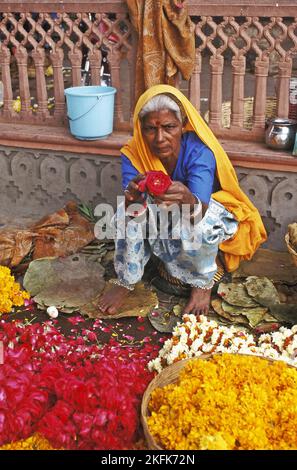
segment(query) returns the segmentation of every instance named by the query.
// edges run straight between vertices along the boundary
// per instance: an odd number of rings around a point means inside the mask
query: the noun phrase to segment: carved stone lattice
[[[4,90],[4,102],[1,119],[10,122],[42,122],[66,124],[64,87],[81,85],[83,63],[87,56],[90,67],[90,84],[99,85],[102,55],[107,54],[112,83],[117,89],[115,108],[115,129],[126,130],[130,127],[134,100],[133,96],[136,40],[128,15],[118,11],[126,11],[126,3],[122,9],[116,9],[120,2],[113,2],[114,11],[102,12],[101,1],[94,4],[94,13],[81,11],[82,5],[78,1],[78,12],[57,12],[27,13],[26,2],[22,2],[17,13],[4,12],[0,14],[0,57]],[[200,110],[202,76],[205,83],[205,72],[209,78],[209,96],[202,99],[209,102],[209,123],[212,128],[228,135],[244,133],[244,97],[254,97],[253,128],[247,132],[251,138],[262,136],[265,123],[265,107],[270,76],[274,76],[277,101],[277,113],[279,117],[289,117],[289,81],[296,65],[297,49],[297,17],[289,17],[285,6],[278,4],[278,16],[267,16],[269,8],[257,6],[257,16],[230,16],[227,7],[223,9],[224,16],[219,16],[215,6],[207,5],[207,11],[213,15],[207,17],[200,2],[191,2],[191,13],[197,11],[198,16],[194,16],[196,41],[196,55],[194,71],[190,82],[182,86],[188,87],[191,100]],[[232,88],[230,129],[222,125],[222,103],[226,86]],[[254,81],[253,90],[246,93],[246,79],[252,68]],[[17,89],[21,100],[21,112],[16,112],[12,102]],[[43,71],[52,66],[52,80],[45,79]],[[35,107],[31,101],[32,92],[35,99]],[[51,97],[50,105],[48,110],[48,101]],[[64,81],[69,73],[69,80]]]
[[[261,135],[265,126],[265,110],[267,95],[267,88],[269,77],[273,76],[276,84],[277,110],[277,116],[285,118],[289,115],[289,80],[293,73],[293,61],[297,55],[297,18],[284,18],[286,12],[280,12],[279,17],[266,17],[267,13],[262,17],[243,16],[239,17],[227,16],[222,17],[202,16],[196,18],[195,32],[196,38],[196,66],[190,84],[190,98],[199,108],[200,102],[201,78],[203,71],[203,67],[210,65],[209,112],[209,125],[216,130],[223,130],[225,135],[242,131],[244,122],[244,99],[247,95],[245,88],[245,78],[247,74],[247,67],[254,76],[254,91],[248,95],[254,97],[253,128],[249,133],[251,137]],[[231,110],[231,129],[223,129],[222,102],[222,94],[225,79],[232,87]],[[225,69],[231,62],[231,79],[225,75]]]

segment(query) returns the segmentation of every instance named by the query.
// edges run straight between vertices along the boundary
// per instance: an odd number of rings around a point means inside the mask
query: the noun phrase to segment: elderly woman
[[[125,196],[126,223],[136,214],[128,210],[132,203],[142,203],[143,212],[148,214],[152,204],[156,204],[164,209],[178,206],[181,210],[186,206],[190,207],[190,219],[198,244],[190,244],[184,235],[183,222],[181,224],[180,239],[172,237],[172,224],[168,223],[168,239],[160,237],[160,224],[156,223],[158,231],[155,236],[128,236],[115,240],[115,268],[118,278],[111,290],[102,296],[99,303],[100,310],[111,315],[116,313],[127,295],[142,278],[145,265],[152,254],[162,260],[169,274],[191,287],[191,294],[183,313],[203,314],[208,312],[213,278],[217,270],[216,259],[219,247],[224,254],[226,269],[231,272],[237,268],[241,259],[250,259],[260,244],[266,240],[266,233],[258,211],[240,188],[234,169],[220,144],[194,107],[180,91],[168,85],[158,85],[147,90],[139,99],[135,109],[133,138],[122,148],[122,179]],[[172,182],[166,191],[156,196],[146,195],[141,188],[141,183],[147,173],[154,170],[161,171],[170,176]],[[194,217],[202,207],[201,218]]]

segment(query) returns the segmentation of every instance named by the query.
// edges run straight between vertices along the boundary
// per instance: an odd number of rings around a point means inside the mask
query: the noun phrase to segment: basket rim
[[[165,450],[158,445],[154,438],[151,434],[147,422],[148,412],[148,404],[150,400],[153,390],[158,387],[161,380],[164,375],[161,374],[166,371],[167,375],[172,370],[180,371],[190,360],[203,358],[200,356],[196,358],[187,358],[174,363],[169,365],[158,374],[154,377],[148,385],[143,395],[141,405],[141,422],[143,427],[144,433],[146,439],[153,448],[157,450]],[[210,358],[213,354],[207,354],[202,356],[206,360]],[[177,374],[176,380],[169,383],[174,383],[179,379]],[[167,384],[162,385],[166,386]]]
[[[292,254],[296,256],[297,256],[297,252],[294,249],[291,243],[290,244],[290,239],[288,231],[285,235],[285,239],[288,249],[290,252]]]
[[[147,422],[148,412],[148,404],[153,390],[159,386],[162,388],[169,384],[176,383],[179,377],[180,372],[185,366],[189,362],[195,360],[208,360],[215,356],[226,354],[231,355],[235,355],[243,357],[256,357],[264,360],[269,363],[280,362],[284,362],[288,367],[293,368],[297,370],[297,365],[288,364],[284,361],[280,359],[274,359],[267,357],[259,355],[254,354],[250,354],[228,353],[219,352],[215,353],[206,353],[199,356],[188,358],[181,360],[169,365],[164,369],[155,377],[152,380],[148,385],[146,389],[142,398],[141,407],[141,423],[143,427],[145,437],[147,442],[151,445],[153,449],[160,450],[167,450],[159,446],[149,430]],[[172,369],[179,373],[178,374],[176,378],[170,382],[169,382],[161,386],[157,384],[162,380],[162,373],[166,371],[168,375]]]

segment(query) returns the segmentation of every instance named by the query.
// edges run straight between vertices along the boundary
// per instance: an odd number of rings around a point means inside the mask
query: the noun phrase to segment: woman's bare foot
[[[111,289],[104,293],[100,298],[98,304],[99,309],[100,308],[101,312],[112,315],[116,314],[118,310],[123,304],[125,299],[130,292],[129,290],[124,287],[118,285],[114,285]]]
[[[198,315],[204,314],[205,315],[208,313],[211,293],[211,289],[201,289],[194,286],[191,291],[190,297],[188,302],[185,308],[183,313]]]

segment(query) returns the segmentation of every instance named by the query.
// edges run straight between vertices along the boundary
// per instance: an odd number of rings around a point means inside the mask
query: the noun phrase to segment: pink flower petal
[[[129,335],[125,335],[124,333],[123,337],[129,341],[133,341],[135,338],[136,337]]]
[[[85,319],[83,317],[77,316],[75,317],[71,317],[66,319],[71,323],[71,324],[76,325],[82,322],[85,322]]]

